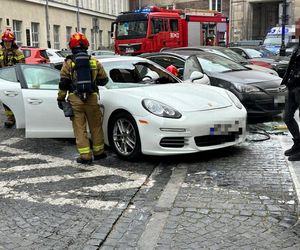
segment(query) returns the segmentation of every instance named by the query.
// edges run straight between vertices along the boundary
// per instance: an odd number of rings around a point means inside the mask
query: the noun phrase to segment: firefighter
[[[75,160],[79,163],[84,164],[91,164],[93,159],[98,160],[105,158],[106,154],[104,151],[104,142],[102,124],[102,114],[98,102],[99,97],[98,92],[98,86],[103,86],[108,82],[108,78],[100,62],[86,53],[89,46],[89,42],[83,33],[77,32],[70,37],[69,44],[72,54],[65,59],[61,71],[61,76],[57,100],[59,108],[63,109],[63,105],[66,100],[71,104],[73,111],[73,117],[71,117],[74,134],[76,138],[76,143],[80,156]],[[91,134],[92,144],[92,148],[91,150],[87,130],[87,124]]]
[[[11,66],[17,63],[25,63],[25,58],[23,53],[19,50],[17,45],[15,42],[15,37],[13,33],[9,28],[2,33],[1,38],[2,39],[0,51],[0,68],[8,66]],[[10,128],[14,126],[15,124],[15,118],[13,113],[4,103],[3,105],[7,119],[7,120],[4,124],[6,128]]]

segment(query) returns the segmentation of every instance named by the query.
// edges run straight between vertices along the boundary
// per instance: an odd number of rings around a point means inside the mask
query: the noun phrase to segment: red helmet
[[[73,36],[70,37],[69,44],[70,49],[72,49],[78,47],[82,47],[87,49],[89,46],[89,42],[85,35],[84,34],[80,32],[77,32],[71,35]]]
[[[10,29],[8,29],[4,31],[1,36],[2,41],[14,41],[15,39],[15,37],[13,33]]]
[[[169,65],[166,69],[171,73],[175,75],[176,76],[178,76],[178,72],[179,73],[177,68],[173,65]]]

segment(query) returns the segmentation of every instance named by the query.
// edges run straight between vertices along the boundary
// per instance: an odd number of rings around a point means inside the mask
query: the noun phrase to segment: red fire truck
[[[117,17],[111,28],[115,44],[115,53],[123,55],[127,54],[134,55],[146,52],[156,52],[165,47],[197,46],[202,45],[228,45],[229,33],[229,26],[228,19],[220,12],[204,10],[171,10],[155,7],[148,7],[123,13]]]

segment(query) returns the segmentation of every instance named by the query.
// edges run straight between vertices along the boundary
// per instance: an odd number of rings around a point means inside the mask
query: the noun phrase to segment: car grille
[[[183,137],[165,137],[163,138],[162,138],[160,142],[160,146],[164,147],[179,148],[183,148],[186,143],[187,139],[186,139]]]
[[[282,93],[286,91],[287,91],[287,89],[285,85],[281,85],[280,87],[273,88],[269,88],[265,90],[269,93]]]
[[[214,135],[198,136],[194,138],[195,142],[198,147],[209,146],[217,145],[220,144],[228,142],[233,142],[238,138],[240,133],[238,132],[232,132],[226,135]]]

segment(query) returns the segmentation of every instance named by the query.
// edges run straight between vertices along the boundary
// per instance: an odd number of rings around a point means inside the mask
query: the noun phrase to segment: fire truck
[[[187,10],[169,9],[154,7],[147,7],[136,10],[121,13],[112,24],[111,30],[115,45],[115,53],[123,55],[135,55],[147,52],[157,52],[166,47],[198,46],[203,45],[212,45],[227,46],[229,41],[229,25],[228,18],[221,13],[215,11],[191,9]]]

